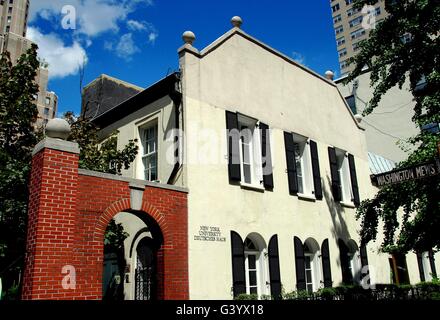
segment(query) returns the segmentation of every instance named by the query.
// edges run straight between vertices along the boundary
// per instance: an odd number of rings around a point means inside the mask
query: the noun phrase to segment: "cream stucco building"
[[[405,142],[408,138],[412,137],[418,134],[418,130],[415,124],[412,120],[414,113],[415,101],[409,88],[409,84],[407,81],[401,89],[397,86],[392,88],[383,96],[377,108],[370,114],[362,119],[362,123],[366,130],[365,132],[368,151],[374,154],[379,155],[396,163],[406,159],[409,155],[401,147],[408,148]],[[341,93],[347,101],[355,114],[362,115],[373,95],[373,89],[370,85],[370,72],[366,71],[350,83],[345,85],[343,81],[345,77],[335,80]]]
[[[379,243],[370,243],[367,248],[360,246],[358,232],[360,226],[355,217],[356,207],[362,200],[372,196],[377,191],[371,186],[364,126],[357,121],[335,83],[310,70],[241,30],[241,19],[233,18],[234,27],[203,50],[194,48],[194,33],[184,33],[185,44],[178,50],[180,71],[170,75],[94,119],[101,128],[102,138],[118,129],[118,146],[123,147],[129,140],[138,139],[140,150],[136,161],[123,175],[189,188],[188,205],[189,287],[191,299],[233,299],[233,294],[256,293],[260,296],[300,290],[316,291],[325,286],[337,286],[344,282],[358,282],[369,264],[371,283],[390,283],[389,255],[378,253]],[[406,260],[409,278],[412,283],[420,282],[420,277],[416,254],[409,253]],[[434,260],[425,255],[424,269],[429,277]]]

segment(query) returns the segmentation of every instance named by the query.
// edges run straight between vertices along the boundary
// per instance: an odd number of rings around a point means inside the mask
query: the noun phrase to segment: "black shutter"
[[[356,169],[354,157],[351,153],[348,156],[350,172],[353,196],[353,202],[355,206],[359,206],[360,204],[360,200],[358,183],[357,178]]]
[[[338,170],[338,166],[335,148],[329,147],[328,149],[330,165],[331,172],[332,188],[332,192],[334,200],[335,201],[340,201],[342,200],[341,187],[341,183],[339,174]]]
[[[340,259],[342,275],[342,279],[344,284],[352,284],[353,282],[353,277],[349,267],[349,263],[350,263],[348,255],[349,251],[348,247],[342,239],[339,239],[338,242],[340,253]]]
[[[322,264],[323,272],[324,283],[324,287],[329,288],[327,287],[332,287],[332,286],[331,266],[330,261],[329,244],[328,239],[325,239],[322,244],[321,249]]]
[[[322,200],[323,196],[322,192],[322,188],[320,172],[319,159],[317,147],[317,143],[315,141],[311,140],[310,139],[310,143],[311,159],[312,163],[313,179],[314,183],[315,195],[316,199],[321,200]]]
[[[280,270],[279,261],[278,242],[278,238],[276,234],[270,239],[268,248],[269,262],[270,284],[271,290],[271,294],[274,299],[277,300],[281,299],[281,287]]]
[[[367,249],[366,245],[362,245],[360,248],[361,268],[361,279],[362,279],[367,275],[369,274],[369,269],[366,270],[366,272],[363,272],[363,268],[366,266],[368,266],[368,260]]]
[[[416,255],[417,255],[417,259],[419,271],[420,279],[421,282],[425,282],[425,277],[423,263],[423,259],[422,254],[418,252]]]
[[[429,253],[429,257],[431,269],[432,276],[433,278],[437,278],[437,274],[436,270],[434,254],[432,250],[430,250]]]
[[[240,294],[246,293],[245,263],[244,248],[244,244],[242,239],[238,233],[231,231],[231,241],[232,261],[233,283],[233,290],[234,298]]]
[[[302,241],[297,237],[294,237],[295,259],[296,276],[297,280],[297,289],[298,291],[302,290],[306,290],[305,264],[304,249]]]
[[[360,248],[360,252],[361,262],[362,267],[367,266],[368,264],[368,260],[367,249],[366,245],[362,245]]]
[[[298,191],[298,184],[297,171],[295,157],[295,149],[293,137],[292,133],[284,132],[284,138],[286,155],[287,171],[288,176],[289,190],[290,194],[296,194]]]
[[[260,122],[259,126],[261,134],[261,142],[262,158],[263,182],[266,189],[272,190],[274,186],[273,178],[272,165],[271,153],[270,138],[269,129],[268,125]]]
[[[238,119],[237,114],[232,112],[226,111],[226,123],[227,127],[228,139],[228,167],[229,179],[233,181],[241,181],[240,162],[240,134],[238,126]]]

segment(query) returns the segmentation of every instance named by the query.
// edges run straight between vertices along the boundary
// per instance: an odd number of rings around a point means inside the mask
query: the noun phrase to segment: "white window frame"
[[[338,50],[338,54],[339,58],[341,58],[347,55],[347,49],[345,48]]]
[[[337,35],[343,32],[344,30],[343,26],[341,25],[337,27],[335,27],[335,34]]]
[[[260,278],[260,273],[261,273],[259,264],[260,253],[257,251],[245,251],[245,257],[246,287],[246,292],[247,294],[251,294],[251,290],[249,273],[251,271],[255,271],[256,273],[256,286],[251,286],[256,288],[257,293],[255,293],[259,296],[261,295]],[[250,270],[249,265],[249,256],[254,256],[255,258],[255,269]]]
[[[312,160],[310,146],[310,139],[306,137],[297,134],[293,134],[294,143],[295,147],[295,159],[297,167],[298,191],[298,196],[301,196],[309,198],[314,198],[315,194],[313,177]],[[296,150],[299,146],[300,157],[298,162]],[[298,163],[300,161],[300,168],[298,168]],[[301,190],[300,187],[300,179],[301,181]]]
[[[142,143],[143,147],[142,158],[142,164],[144,168],[144,180],[149,181],[158,181],[158,142],[159,144],[158,133],[159,129],[156,121],[147,126],[142,129]],[[151,129],[154,134],[152,138],[147,139],[146,135]],[[152,150],[148,150],[150,142],[152,142]],[[147,168],[146,165],[147,162],[153,164]],[[147,160],[156,157],[155,161],[150,160],[150,162]],[[154,169],[156,172],[156,177],[153,177]]]
[[[255,269],[252,269],[256,271],[256,286],[257,292],[258,299],[260,299],[262,295],[267,295],[270,291],[270,285],[268,281],[269,277],[268,271],[267,257],[267,253],[266,249],[261,250],[257,249],[258,250],[245,250],[245,270],[246,292],[247,294],[251,294],[250,288],[252,287],[250,285],[249,272],[251,269],[249,269],[249,261],[248,259],[250,255],[255,256]],[[256,243],[252,240],[254,244]]]
[[[341,45],[345,44],[345,37],[343,36],[337,39],[336,40],[337,47],[341,46]]]
[[[160,112],[155,112],[157,113],[152,114],[137,122],[136,122],[133,133],[138,142],[139,151],[135,161],[136,161],[135,167],[133,171],[133,178],[141,180],[145,180],[145,171],[144,160],[143,158],[145,154],[145,130],[153,126],[157,127],[156,136],[156,176],[157,174],[156,180],[152,180],[155,182],[159,182],[160,172],[161,167],[159,158],[161,142],[161,132],[159,132]]]
[[[342,203],[347,204],[351,206],[353,205],[353,194],[352,187],[348,157],[348,153],[345,151],[336,148],[336,153],[338,165],[338,173],[340,178],[341,186]]]
[[[240,134],[240,149],[239,147],[240,156],[241,185],[245,187],[249,187],[264,190],[263,183],[262,164],[262,160],[260,140],[260,131],[258,128],[258,120],[239,114],[238,119]],[[244,164],[245,166],[244,159],[243,149],[244,141],[244,135],[242,130],[246,130],[250,131],[249,153],[249,163],[245,163],[250,166],[250,177],[245,176]],[[250,182],[246,182],[247,178],[250,178]],[[247,127],[244,129],[242,128]]]
[[[304,260],[310,259],[310,269],[307,268],[306,264],[306,260],[305,263],[305,275],[306,287],[306,291],[310,292],[308,288],[310,284],[312,287],[312,292],[315,292],[315,282],[316,284],[314,273],[315,273],[314,262],[314,254],[311,254],[307,253],[306,255],[305,253],[305,258],[306,259]],[[310,270],[311,278],[313,279],[308,279],[307,275],[307,271],[308,271]]]
[[[312,283],[308,282],[307,275],[307,270],[305,263],[304,264],[305,268],[306,290],[307,291],[308,291],[307,284],[312,284],[312,288],[313,292],[314,292],[318,291],[321,287],[322,282],[323,284],[322,278],[323,280],[322,274],[320,257],[321,255],[319,250],[313,253],[305,253],[304,256],[305,258],[309,257],[310,259],[311,274],[312,278]]]
[[[364,17],[362,16],[358,16],[360,17],[357,17],[349,21],[349,25],[351,29],[352,28],[361,24],[363,20]]]

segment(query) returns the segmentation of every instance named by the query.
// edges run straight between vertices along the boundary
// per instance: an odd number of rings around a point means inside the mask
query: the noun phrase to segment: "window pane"
[[[243,159],[243,163],[246,164],[250,164],[250,146],[247,144],[243,143],[242,145]]]
[[[312,284],[308,284],[307,286],[307,290],[309,293],[313,293],[313,285]]]
[[[310,269],[311,263],[311,261],[309,256],[306,256],[305,259],[305,265],[306,269]]]
[[[249,274],[249,278],[250,286],[256,286],[257,284],[257,278],[256,271],[250,271]]]
[[[306,281],[310,283],[311,281],[312,283],[312,275],[311,270],[307,270],[306,273]]]
[[[251,287],[250,289],[250,293],[253,294],[258,294],[257,287]]]
[[[244,173],[245,183],[249,183],[250,185],[251,181],[251,166],[249,165],[245,165],[245,164],[243,165]]]
[[[254,255],[249,255],[248,257],[248,261],[249,269],[256,269],[256,256]]]
[[[303,175],[302,156],[302,148],[301,144],[297,143],[295,143],[295,159],[297,171],[298,187],[298,191],[299,193],[303,193],[304,192],[303,181]]]
[[[151,169],[151,176],[150,181],[154,181],[157,180],[157,168],[155,167]]]
[[[244,143],[249,144],[251,142],[251,138],[252,134],[250,129],[244,126],[243,126],[241,130],[242,138]]]

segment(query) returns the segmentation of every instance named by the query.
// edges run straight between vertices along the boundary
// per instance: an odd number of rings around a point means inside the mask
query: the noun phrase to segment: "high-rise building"
[[[359,49],[359,42],[367,38],[374,25],[378,23],[385,18],[387,14],[383,0],[378,1],[374,8],[370,17],[366,17],[368,13],[362,12],[364,10],[354,8],[353,4],[354,0],[330,0],[334,28],[339,60],[341,76],[346,75],[354,69],[354,65],[347,66],[348,59],[356,55]]]
[[[367,103],[372,99],[374,89],[370,85],[370,71],[366,68],[358,77],[346,85],[343,81],[356,65],[347,65],[348,59],[355,56],[359,51],[359,42],[368,38],[371,30],[388,16],[385,7],[384,1],[380,0],[373,6],[364,9],[354,9],[354,0],[330,0],[340,67],[341,76],[335,82],[353,112],[358,118],[366,130],[366,140],[369,153],[370,168],[373,173],[377,173],[381,171],[387,171],[397,163],[407,158],[407,154],[400,146],[410,137],[416,135],[418,131],[415,125],[411,120],[414,113],[414,101],[409,89],[409,82],[405,83],[402,89],[396,86],[387,92],[382,98],[374,112],[364,117],[360,116],[367,107]],[[379,167],[374,163],[380,163]]]
[[[26,36],[30,0],[0,0],[0,52],[9,51],[12,63],[15,63],[23,53],[24,53],[31,47],[32,43]],[[39,86],[39,91],[36,103],[39,111],[37,122],[35,124],[37,128],[43,125],[50,119],[56,116],[58,99],[55,93],[47,90],[48,79],[49,73],[46,65],[42,64],[37,73],[36,81]]]

